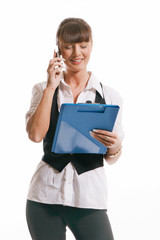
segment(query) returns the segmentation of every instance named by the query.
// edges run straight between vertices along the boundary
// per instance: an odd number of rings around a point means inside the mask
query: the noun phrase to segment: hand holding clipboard
[[[100,142],[105,146],[108,148],[108,147],[110,148],[114,148],[118,146],[121,142],[117,134],[109,131],[98,129],[93,129],[93,131],[90,131],[90,135],[96,139]]]

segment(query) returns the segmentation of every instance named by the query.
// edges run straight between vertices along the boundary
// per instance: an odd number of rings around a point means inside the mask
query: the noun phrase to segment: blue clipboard
[[[118,105],[94,104],[87,103],[83,104],[76,104],[66,103],[61,106],[59,117],[57,123],[55,134],[52,146],[51,151],[55,153],[86,153],[105,154],[107,149],[105,146],[91,136],[89,132],[95,129],[102,129],[112,131],[114,126],[119,109]]]

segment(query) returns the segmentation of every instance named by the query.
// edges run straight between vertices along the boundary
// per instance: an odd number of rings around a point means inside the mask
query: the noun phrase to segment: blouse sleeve
[[[114,127],[113,132],[117,133],[121,140],[121,141],[123,140],[125,135],[123,130],[122,121],[123,104],[123,101],[120,95],[118,93],[115,100],[116,101],[112,104],[115,104],[119,106],[120,107],[117,117]]]
[[[26,123],[27,125],[27,122],[32,115],[36,110],[41,100],[43,93],[43,88],[41,83],[38,83],[40,84],[36,84],[33,88],[32,91],[32,95],[30,103],[30,107],[25,116]]]
[[[123,102],[122,98],[118,92],[112,88],[108,87],[104,89],[105,91],[105,96],[106,102],[107,104],[118,105],[120,107],[116,120],[113,130],[113,132],[117,133],[121,140],[121,141],[123,140],[125,135],[123,130],[122,121],[123,104]]]

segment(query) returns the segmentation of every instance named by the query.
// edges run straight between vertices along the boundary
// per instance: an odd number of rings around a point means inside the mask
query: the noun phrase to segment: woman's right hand
[[[56,57],[56,51],[54,51],[54,54],[53,59],[50,60],[49,65],[47,70],[48,76],[47,83],[47,87],[49,87],[55,89],[58,87],[61,79],[61,72],[63,67],[62,58],[58,57]]]

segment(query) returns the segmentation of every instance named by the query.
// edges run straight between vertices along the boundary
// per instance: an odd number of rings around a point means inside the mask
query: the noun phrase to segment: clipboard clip
[[[77,106],[77,112],[82,112],[86,113],[84,112],[92,113],[90,112],[104,113],[106,108],[106,107],[102,105],[97,105],[99,104],[92,106],[94,107],[90,107],[87,105],[84,104]]]

